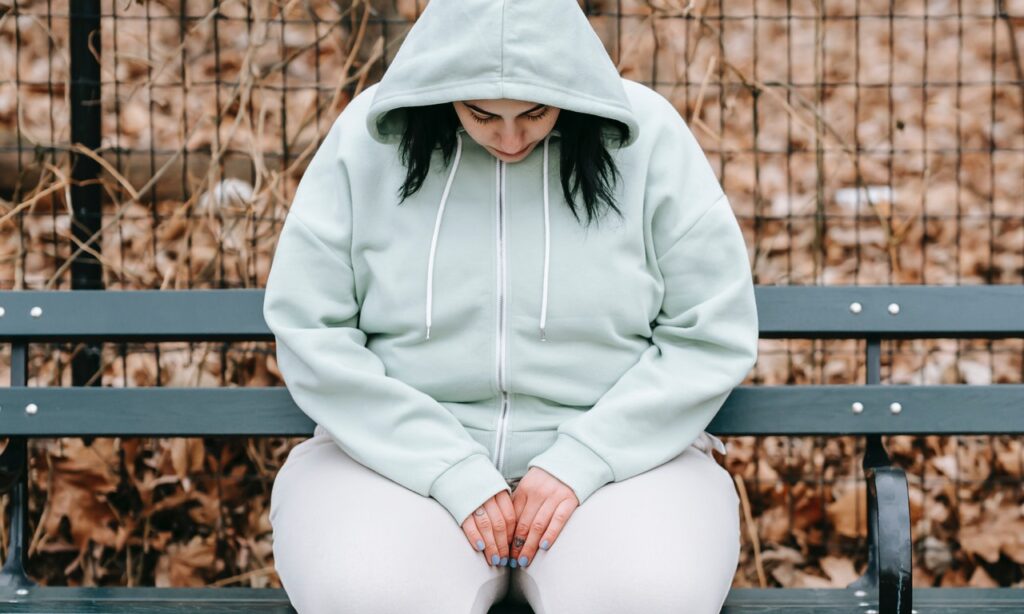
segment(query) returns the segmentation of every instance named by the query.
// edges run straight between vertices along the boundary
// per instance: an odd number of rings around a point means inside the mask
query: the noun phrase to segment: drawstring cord
[[[541,313],[540,324],[541,342],[547,341],[545,331],[547,310],[550,249],[549,195],[548,183],[549,149],[549,141],[551,137],[550,133],[544,138],[543,163],[543,194],[544,216],[544,258]]]
[[[460,161],[462,149],[462,140],[461,135],[457,130],[456,134],[457,142],[455,158],[444,189],[436,217],[428,261],[427,284],[426,313],[426,339],[429,340],[432,320],[432,298],[433,272],[437,241],[442,218],[453,180]]]
[[[456,153],[440,202],[436,216],[428,260],[425,321],[426,327],[426,335],[425,339],[429,340],[432,321],[433,278],[434,265],[437,245],[441,223],[453,181],[461,159],[462,149],[462,132],[465,128],[459,128],[456,132]],[[542,185],[544,214],[544,256],[540,321],[539,325],[541,342],[546,342],[546,323],[548,300],[550,258],[550,215],[549,192],[549,142],[552,132],[544,138]]]

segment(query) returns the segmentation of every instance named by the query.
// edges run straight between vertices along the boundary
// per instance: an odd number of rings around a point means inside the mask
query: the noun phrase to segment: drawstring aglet
[[[541,334],[540,340],[543,342],[547,341],[546,336],[545,328],[542,327],[540,328]]]

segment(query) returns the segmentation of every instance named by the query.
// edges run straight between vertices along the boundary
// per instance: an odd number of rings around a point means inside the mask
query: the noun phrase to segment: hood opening
[[[639,125],[626,96],[621,79],[604,46],[575,0],[431,0],[413,25],[375,90],[366,118],[367,129],[376,141],[393,144],[400,140],[405,124],[405,108],[475,99],[512,99],[528,101],[615,120],[625,125],[629,134],[622,147],[631,145],[638,137]],[[602,131],[608,148],[619,147],[619,132],[613,125],[606,125]]]

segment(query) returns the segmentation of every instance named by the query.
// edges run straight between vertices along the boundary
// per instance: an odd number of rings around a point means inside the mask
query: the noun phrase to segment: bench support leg
[[[28,587],[37,585],[25,574],[25,562],[27,555],[25,544],[25,537],[27,533],[27,497],[28,493],[27,472],[27,439],[20,438],[12,438],[0,458],[0,490],[9,493],[11,506],[8,554],[0,573],[0,586],[9,586]]]
[[[886,614],[912,614],[912,542],[908,485],[905,474],[901,468],[891,466],[879,436],[873,435],[868,437],[868,447],[865,454],[864,467],[868,483],[868,564],[865,574],[849,585],[852,588],[878,588],[878,612]]]

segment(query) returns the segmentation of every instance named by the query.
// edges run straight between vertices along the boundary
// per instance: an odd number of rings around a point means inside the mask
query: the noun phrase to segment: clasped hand
[[[531,467],[518,483],[511,495],[505,490],[500,491],[467,517],[461,526],[471,545],[482,553],[490,565],[526,566],[533,560],[538,548],[546,550],[552,546],[571,515],[580,504],[571,488],[539,467]]]

